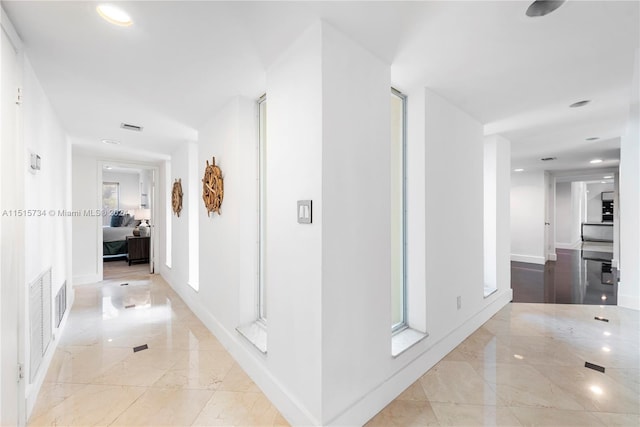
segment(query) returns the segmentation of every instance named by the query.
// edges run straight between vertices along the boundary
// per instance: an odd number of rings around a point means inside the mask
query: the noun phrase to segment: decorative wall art
[[[203,192],[202,197],[209,216],[211,212],[216,212],[220,215],[221,214],[220,209],[223,199],[224,193],[224,187],[221,169],[215,165],[215,157],[213,157],[211,166],[207,160],[203,180],[202,178],[203,186]]]
[[[176,179],[173,185],[171,197],[172,205],[172,209],[175,214],[179,217],[182,209],[183,193],[181,183],[181,179]]]

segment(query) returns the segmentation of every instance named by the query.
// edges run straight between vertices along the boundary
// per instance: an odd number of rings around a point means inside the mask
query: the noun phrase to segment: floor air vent
[[[67,305],[67,282],[65,281],[58,292],[56,296],[56,307],[57,311],[56,320],[56,328],[58,328],[63,318],[66,311]]]
[[[33,381],[42,361],[43,356],[47,349],[52,337],[52,300],[51,277],[51,268],[40,275],[30,286],[29,290],[30,348],[30,380]]]

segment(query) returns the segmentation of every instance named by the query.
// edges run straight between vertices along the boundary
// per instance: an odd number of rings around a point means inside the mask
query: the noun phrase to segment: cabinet
[[[613,220],[614,209],[613,192],[601,192],[602,206],[602,222],[612,222]]]
[[[150,237],[127,236],[127,245],[128,249],[127,256],[128,264],[130,265],[134,262],[149,262],[150,244]]]

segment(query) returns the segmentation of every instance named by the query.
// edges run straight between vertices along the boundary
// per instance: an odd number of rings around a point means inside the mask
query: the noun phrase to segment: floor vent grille
[[[33,382],[52,337],[52,322],[53,318],[52,307],[51,270],[50,268],[38,277],[35,281],[31,283],[29,290],[30,326],[30,380]]]
[[[63,318],[66,311],[67,305],[67,282],[65,281],[58,292],[56,296],[56,306],[57,310],[56,323],[56,328],[58,328]]]

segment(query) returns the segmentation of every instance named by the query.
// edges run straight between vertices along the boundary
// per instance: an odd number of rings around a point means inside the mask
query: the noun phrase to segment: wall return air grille
[[[52,337],[52,300],[51,277],[51,269],[48,269],[37,278],[29,287],[29,296],[30,362],[30,382],[33,382]]]

